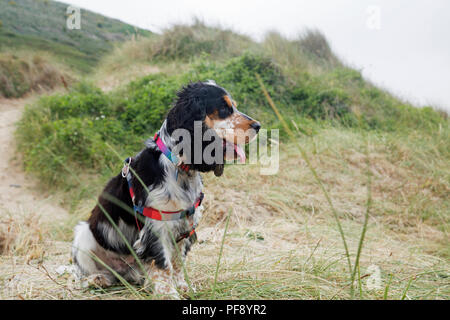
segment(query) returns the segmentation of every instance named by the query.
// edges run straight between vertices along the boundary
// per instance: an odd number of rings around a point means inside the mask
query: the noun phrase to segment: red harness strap
[[[186,210],[170,211],[164,211],[155,209],[151,207],[139,207],[135,206],[135,210],[140,213],[144,216],[155,220],[164,221],[169,221],[182,219],[190,216],[194,214],[196,209],[201,203],[204,196],[202,192],[200,196],[196,201],[192,207]],[[131,189],[130,195],[132,191]]]
[[[136,221],[137,226],[139,231],[142,230],[136,214],[137,212],[146,217],[152,219],[160,221],[170,221],[182,219],[186,218],[187,219],[194,214],[196,209],[200,206],[204,197],[204,193],[201,193],[195,202],[190,208],[186,210],[170,211],[164,211],[156,209],[151,207],[137,206],[135,203],[135,194],[132,185],[132,176],[129,167],[133,158],[127,158],[125,161],[124,167],[122,170],[122,176],[126,178],[128,183],[130,195],[132,200]],[[195,235],[195,226],[192,221],[191,226],[192,230],[181,235],[176,241],[178,242],[185,238],[188,238]]]

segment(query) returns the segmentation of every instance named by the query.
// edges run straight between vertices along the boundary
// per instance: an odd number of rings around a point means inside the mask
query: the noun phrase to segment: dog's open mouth
[[[224,160],[234,160],[238,158],[242,164],[246,162],[246,155],[244,150],[242,146],[241,145],[230,142],[224,139],[222,139],[223,143],[223,152]],[[224,170],[224,164],[217,164],[214,170],[214,174],[218,177],[222,175]]]
[[[239,158],[239,159],[241,163],[245,163],[246,159],[246,155],[244,149],[238,144],[232,143],[224,139],[223,138],[224,158],[227,160],[235,160],[233,159]],[[231,159],[230,158],[231,154],[232,155]]]

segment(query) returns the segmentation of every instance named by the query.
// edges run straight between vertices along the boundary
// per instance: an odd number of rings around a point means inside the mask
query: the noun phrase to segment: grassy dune
[[[198,289],[192,298],[273,299],[449,299],[449,227],[450,155],[449,122],[447,116],[430,107],[416,108],[367,82],[359,72],[346,66],[333,54],[325,38],[316,31],[306,32],[293,41],[271,32],[260,44],[231,31],[208,27],[197,21],[193,26],[175,26],[158,35],[125,43],[103,60],[95,74],[66,93],[44,97],[27,108],[15,134],[27,171],[37,176],[70,212],[61,225],[45,222],[45,212],[35,213],[43,218],[41,223],[30,226],[20,224],[21,232],[9,231],[2,259],[12,255],[35,266],[46,265],[53,271],[63,261],[67,262],[73,227],[79,219],[87,218],[105,181],[120,170],[124,158],[141,150],[143,141],[157,130],[179,87],[189,81],[214,79],[229,90],[238,104],[238,108],[260,120],[265,128],[280,128],[280,167],[277,175],[265,176],[260,174],[260,165],[229,165],[220,179],[205,173],[205,214],[198,230],[200,240],[189,256],[186,266],[190,281]],[[34,284],[43,290],[28,294],[27,298],[155,298],[138,287],[136,293],[123,286],[107,289],[74,289],[68,274],[57,275],[50,281],[42,275]],[[283,124],[274,112],[258,81],[258,75],[287,123]],[[37,257],[20,244],[31,240],[33,247],[45,249]],[[45,230],[45,236],[36,235],[36,230]],[[342,239],[343,234],[348,248],[348,257]],[[110,89],[104,93],[96,84]],[[366,237],[361,241],[363,229]]]
[[[52,55],[42,51],[30,53],[25,51],[16,51],[13,53],[4,53],[0,54],[0,97],[11,98],[17,98],[33,91],[36,92],[48,91],[57,87],[70,86],[75,79],[69,67],[59,61]]]

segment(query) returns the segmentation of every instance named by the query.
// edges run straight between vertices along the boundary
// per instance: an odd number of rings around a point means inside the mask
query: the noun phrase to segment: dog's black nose
[[[258,133],[261,127],[260,123],[256,121],[254,122],[253,122],[250,126]]]

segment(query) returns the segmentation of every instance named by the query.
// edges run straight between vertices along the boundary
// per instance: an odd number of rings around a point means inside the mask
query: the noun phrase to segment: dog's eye
[[[218,111],[219,118],[223,119],[228,117],[233,113],[233,109],[228,107],[229,106],[224,106],[219,108],[219,113]]]

